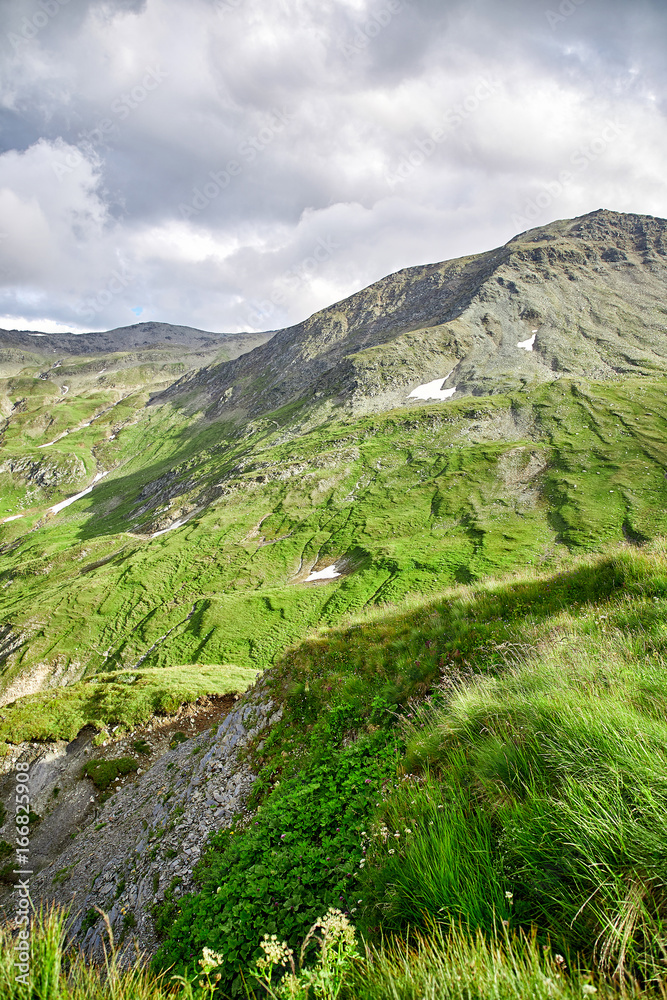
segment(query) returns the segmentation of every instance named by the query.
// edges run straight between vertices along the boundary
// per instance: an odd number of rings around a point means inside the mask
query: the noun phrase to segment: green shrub
[[[193,966],[205,946],[225,956],[220,990],[237,994],[243,991],[241,975],[259,954],[258,942],[263,933],[279,934],[294,948],[329,905],[353,913],[357,908],[359,872],[363,857],[361,836],[385,782],[395,774],[398,744],[393,736],[381,731],[362,737],[343,749],[332,745],[320,747],[316,756],[295,765],[294,773],[278,782],[245,829],[231,829],[215,835],[199,869],[201,892],[179,900],[179,912],[157,957],[158,968],[174,965],[181,972]]]
[[[95,759],[88,762],[84,768],[84,774],[91,779],[98,789],[104,791],[120,775],[127,774],[138,769],[138,764],[133,758],[127,757],[107,759]]]

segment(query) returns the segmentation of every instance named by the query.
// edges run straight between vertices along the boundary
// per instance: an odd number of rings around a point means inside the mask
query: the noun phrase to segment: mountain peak
[[[515,236],[508,242],[507,247],[517,243],[538,242],[568,238],[583,238],[593,241],[622,239],[624,234],[630,238],[645,234],[658,241],[659,245],[665,246],[665,235],[667,231],[667,221],[653,216],[619,212],[602,208],[581,216],[566,220],[560,220],[528,230]]]
[[[664,370],[667,360],[667,330],[663,306],[667,295],[667,222],[662,219],[601,209],[578,218],[557,221],[518,235],[502,247],[478,255],[408,268],[390,275],[296,325],[276,333],[267,343],[232,362],[211,366],[186,376],[152,401],[176,401],[193,409],[205,409],[210,416],[245,420],[292,404],[342,409],[354,412],[375,412],[424,400],[425,386],[440,382],[435,401],[457,394],[491,394],[568,376],[604,379]]]

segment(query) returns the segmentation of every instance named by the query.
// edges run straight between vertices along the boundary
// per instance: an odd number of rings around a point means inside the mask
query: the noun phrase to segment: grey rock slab
[[[164,889],[178,876],[177,896],[192,889],[192,868],[200,856],[210,831],[225,828],[242,809],[255,777],[239,755],[256,732],[268,729],[267,719],[280,717],[266,696],[254,691],[247,692],[217,728],[214,737],[209,732],[189,741],[187,748],[164,754],[129,786],[107,801],[74,841],[68,844],[55,861],[32,879],[33,898],[72,906],[75,920],[96,905],[111,911],[109,915],[117,933],[122,921],[121,904],[132,911],[137,923],[133,937],[140,949],[150,954],[157,945],[150,912],[155,902],[164,898]],[[102,961],[105,935],[95,926],[87,931],[84,941],[90,961]],[[62,885],[52,884],[55,871],[71,865],[71,877]],[[242,726],[242,719],[260,720],[252,729]],[[178,776],[166,767],[172,759],[178,761]],[[202,757],[190,755],[193,744],[204,749]],[[113,899],[121,880],[126,884],[121,898]],[[179,854],[168,862],[164,857],[166,850],[176,850]],[[128,964],[132,961],[134,952],[126,951]],[[100,830],[93,829],[96,823],[106,824]],[[171,790],[178,791],[164,801]]]

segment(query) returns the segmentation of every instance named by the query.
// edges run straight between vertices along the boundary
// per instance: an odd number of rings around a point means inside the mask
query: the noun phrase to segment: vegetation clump
[[[131,757],[121,757],[109,759],[95,759],[88,761],[84,767],[84,775],[90,778],[98,789],[105,791],[116,779],[120,775],[125,775],[138,770],[138,763]]]

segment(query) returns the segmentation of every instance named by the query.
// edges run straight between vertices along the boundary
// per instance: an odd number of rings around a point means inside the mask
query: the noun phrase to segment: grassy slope
[[[204,694],[221,694],[243,692],[255,681],[257,671],[237,666],[192,664],[167,668],[95,674],[91,679],[76,682],[59,691],[46,690],[16,701],[12,708],[4,710],[5,717],[2,721],[2,737],[12,743],[20,742],[28,732],[36,740],[73,739],[89,723],[106,732],[108,726],[135,727],[147,722],[152,716],[174,713],[182,704],[193,703]]]
[[[3,682],[42,666],[71,680],[100,672],[193,663],[228,664],[259,670],[318,625],[333,625],[368,605],[395,603],[407,594],[428,595],[447,583],[463,582],[532,565],[554,565],[570,551],[599,550],[624,538],[638,543],[667,530],[667,467],[665,379],[641,379],[583,385],[563,380],[531,394],[450,402],[346,422],[331,422],[296,435],[293,414],[276,413],[278,428],[267,421],[243,439],[223,425],[198,425],[168,406],[138,411],[113,437],[97,422],[48,448],[50,460],[91,462],[110,471],[94,492],[56,516],[43,517],[43,507],[24,519],[0,526],[6,541],[0,556],[4,621],[25,641],[8,660]],[[300,568],[345,558],[350,573],[321,587],[291,583]],[[134,537],[195,508],[203,508],[187,525],[149,541]],[[11,722],[5,733],[31,735]]]
[[[536,932],[541,943],[550,938],[574,969],[577,955],[601,973],[659,978],[665,919],[665,762],[667,558],[662,543],[648,553],[627,546],[604,557],[579,558],[565,573],[537,574],[451,589],[429,602],[407,601],[402,608],[363,615],[352,625],[297,645],[270,672],[275,693],[286,705],[285,715],[268,742],[255,750],[260,773],[253,799],[262,806],[249,825],[217,836],[200,869],[201,893],[183,900],[160,918],[166,938],[159,962],[186,968],[206,945],[225,955],[224,988],[240,988],[239,972],[254,958],[261,932],[275,933],[296,947],[316,915],[330,905],[346,907],[368,936],[405,932],[428,919],[480,930],[492,940],[503,919],[513,931]],[[519,965],[531,955],[530,946],[521,945]],[[406,740],[400,767],[393,756]],[[402,725],[395,727],[396,710],[403,712]]]
[[[221,994],[234,990],[237,971],[253,961],[262,933],[275,933],[297,947],[313,919],[343,895],[343,904],[369,941],[382,929],[386,937],[370,963],[359,963],[342,996],[377,998],[500,996],[507,999],[587,996],[663,996],[665,772],[667,554],[659,541],[643,552],[626,545],[603,557],[585,556],[557,574],[530,572],[507,579],[450,588],[428,601],[406,600],[398,607],[367,612],[347,627],[298,645],[279,661],[268,678],[286,707],[284,720],[254,755],[262,769],[251,823],[219,836],[200,867],[201,893],[164,908],[159,923],[166,935],[160,962],[177,965],[196,981],[202,973],[195,965],[205,944],[222,953]],[[31,973],[40,996],[161,997],[167,987],[144,970],[112,971],[103,983],[81,960],[60,968],[56,925],[40,930],[33,935]],[[14,1000],[28,996],[14,982],[8,933],[4,928],[0,983]],[[413,929],[426,918],[440,922],[420,937]],[[640,968],[645,978],[628,989],[626,979]],[[228,924],[233,910],[241,905],[245,919]],[[499,917],[509,922],[497,932],[487,924]],[[399,703],[405,712],[398,726],[393,712]]]
[[[411,948],[405,941],[373,953],[370,962],[362,964],[349,975],[334,975],[320,995],[332,1000],[337,996],[340,979],[344,981],[342,996],[378,1000],[389,996],[397,1000],[437,997],[443,1000],[469,1000],[474,996],[519,1000],[528,997],[538,1000],[579,1000],[591,986],[591,974],[565,975],[562,965],[550,951],[543,951],[534,940],[513,940],[489,942],[480,937],[474,941],[459,933],[446,938],[437,934],[431,939],[414,939]],[[146,967],[134,962],[128,969],[119,962],[114,948],[110,948],[105,968],[89,965],[80,954],[73,956],[65,947],[66,917],[60,912],[41,913],[31,926],[31,959],[27,985],[17,982],[13,933],[0,925],[0,994],[7,1000],[24,1000],[35,995],[45,1000],[188,1000],[209,996],[216,979],[215,965],[209,967],[200,987],[151,973]],[[266,991],[249,977],[248,997],[266,997]],[[620,997],[621,993],[612,987],[599,994],[603,1000]],[[306,1000],[308,994],[302,988],[290,994],[296,1000]]]

